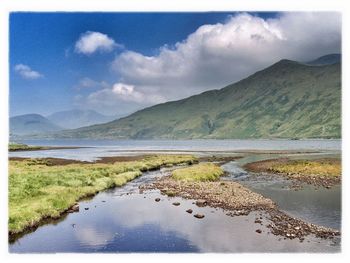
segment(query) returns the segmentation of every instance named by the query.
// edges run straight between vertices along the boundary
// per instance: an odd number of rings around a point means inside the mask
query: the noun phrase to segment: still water
[[[321,187],[316,188],[316,187],[304,184],[301,189],[296,191],[290,188],[291,182],[280,177],[257,175],[251,174],[245,171],[240,167],[239,162],[230,162],[230,163],[223,165],[223,169],[229,172],[229,176],[225,180],[233,180],[238,182],[255,192],[257,192],[275,201],[277,204],[280,210],[287,212],[288,214],[308,222],[340,230],[341,226],[341,187],[338,185],[328,189]]]
[[[179,153],[184,152],[193,152],[197,154],[215,152],[233,152],[257,150],[262,151],[266,151],[270,150],[277,151],[289,150],[298,151],[316,151],[339,152],[341,149],[341,140],[179,140],[175,141],[169,140],[122,140],[118,141],[108,140],[26,140],[21,142],[31,145],[50,146],[76,146],[85,148],[36,151],[12,152],[8,153],[10,157],[30,157],[37,158],[50,157],[72,159],[77,159],[87,161],[93,161],[100,157],[126,155],[133,155],[148,152],[175,152]]]

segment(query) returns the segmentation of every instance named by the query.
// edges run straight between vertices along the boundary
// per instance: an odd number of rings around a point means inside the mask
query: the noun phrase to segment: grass
[[[224,174],[224,171],[218,166],[212,163],[199,163],[201,164],[194,165],[190,167],[175,170],[172,174],[172,178],[176,180],[193,181],[191,182],[200,181],[214,181]]]
[[[56,218],[82,198],[93,195],[105,189],[117,186],[121,186],[139,176],[145,171],[154,169],[173,164],[180,164],[184,163],[191,164],[196,161],[195,157],[188,155],[152,155],[137,161],[130,161],[118,162],[111,164],[104,164],[98,163],[86,164],[52,165],[42,160],[9,161],[9,233],[13,234],[23,232],[26,228],[36,226],[43,218]]]
[[[295,160],[291,161],[274,164],[268,169],[272,172],[281,173],[295,175],[293,174],[304,175],[317,176],[336,177],[341,175],[341,164],[340,160],[314,160],[316,161],[310,160]]]
[[[9,143],[9,151],[15,151],[32,150],[39,150],[44,148],[45,147],[37,146],[29,146],[25,144],[17,143]]]

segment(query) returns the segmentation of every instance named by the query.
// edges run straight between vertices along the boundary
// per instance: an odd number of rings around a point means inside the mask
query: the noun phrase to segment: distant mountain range
[[[306,64],[311,65],[328,65],[338,63],[340,63],[341,59],[341,54],[330,54],[318,58],[312,61],[307,62]]]
[[[57,132],[54,128],[45,130],[46,134],[41,134],[33,137],[40,138],[82,138],[105,139],[202,139],[285,138],[341,138],[341,67],[339,54],[331,54],[306,63],[302,63],[289,60],[282,60],[238,82],[217,90],[212,90],[180,100],[168,102],[143,109],[123,118],[102,124],[97,124],[76,129]],[[63,121],[69,113],[49,115],[50,120],[63,126],[72,128],[75,118],[73,113],[71,120]]]
[[[117,116],[109,116],[103,115],[93,110],[81,110],[75,109],[73,110],[63,111],[54,113],[48,116],[47,115],[47,119],[56,124],[66,129],[73,129],[86,126],[108,122],[117,119]]]
[[[16,116],[10,118],[10,131],[11,135],[25,135],[40,134],[48,132],[58,131],[68,129],[73,129],[86,126],[103,123],[114,120],[118,118],[117,116],[109,116],[103,115],[95,111],[91,110],[82,110],[74,109],[65,111],[57,112],[45,117],[41,115],[37,114],[28,114]]]
[[[212,90],[180,100],[160,104],[141,110],[123,118],[107,123],[56,133],[52,133],[47,137],[60,138],[136,139],[191,139],[206,138],[217,139],[240,138],[341,138],[341,67],[339,61],[341,55],[330,55],[319,58],[309,63],[301,63],[289,60],[283,60],[236,83],[218,90]],[[338,56],[338,61],[333,60]]]
[[[62,128],[55,124],[50,121],[46,118],[41,115],[37,114],[26,114],[24,115],[16,116],[10,118],[10,134],[11,136],[16,135],[24,135],[42,133],[62,130]]]

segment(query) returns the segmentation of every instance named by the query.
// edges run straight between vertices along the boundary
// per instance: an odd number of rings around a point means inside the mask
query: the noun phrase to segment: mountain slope
[[[24,135],[42,133],[62,130],[62,128],[49,121],[49,120],[41,115],[37,114],[24,114],[26,115],[22,115],[11,117],[10,120],[10,131],[11,135]]]
[[[316,59],[312,61],[306,63],[306,64],[311,65],[319,65],[317,66],[324,65],[328,65],[338,63],[340,63],[341,59],[341,54],[329,54],[324,56],[323,56]]]
[[[67,129],[73,129],[86,126],[108,122],[113,120],[118,117],[106,116],[101,114],[95,111],[91,110],[83,110],[73,109],[75,110],[70,110],[57,112],[52,114],[47,117],[50,121],[58,125]]]
[[[56,137],[71,138],[150,139],[184,139],[209,138],[339,138],[341,134],[341,119],[340,115],[341,91],[340,63],[323,66],[311,66],[288,60],[281,61],[238,82],[219,90],[208,91],[182,100],[156,105],[137,112],[127,117],[109,123],[87,127],[55,134]]]

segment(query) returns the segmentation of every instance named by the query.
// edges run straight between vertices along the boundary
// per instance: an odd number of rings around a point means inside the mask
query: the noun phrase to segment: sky
[[[9,56],[10,78],[10,116],[32,113],[38,113],[45,116],[58,111],[74,109],[92,109],[107,115],[122,116],[152,105],[180,99],[212,89],[218,89],[238,81],[282,59],[288,59],[305,62],[327,54],[341,53],[341,14],[333,12],[286,12],[250,13],[244,12],[174,13],[26,13],[16,12],[10,14],[10,52]]]

